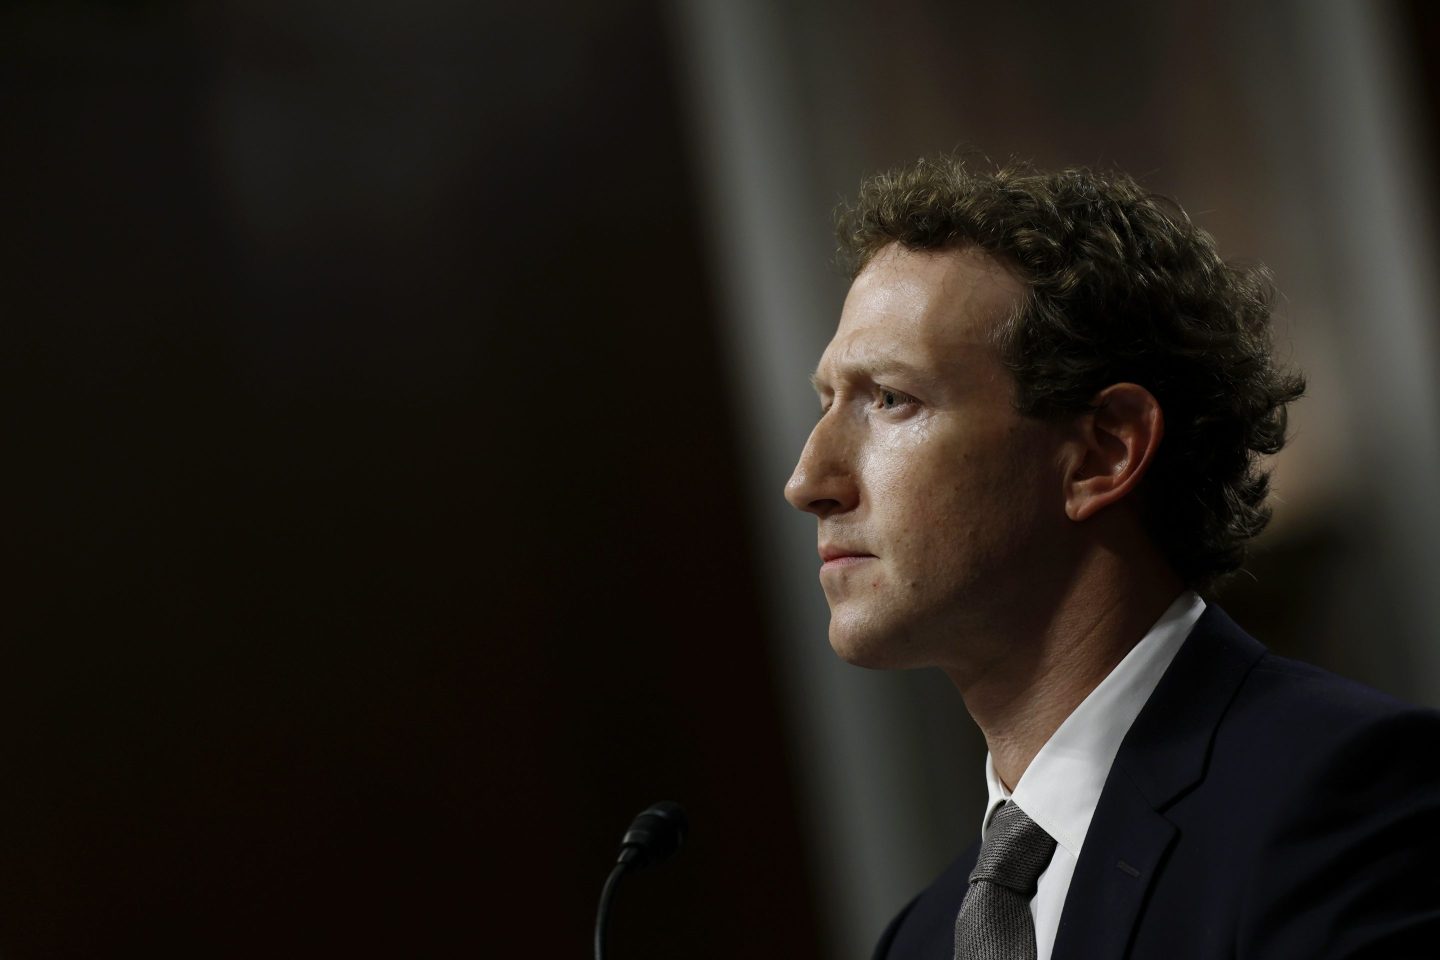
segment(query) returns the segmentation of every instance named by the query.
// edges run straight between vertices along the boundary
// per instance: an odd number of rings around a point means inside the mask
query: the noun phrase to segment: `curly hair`
[[[978,172],[954,156],[919,162],[865,179],[856,201],[837,212],[840,257],[852,279],[881,249],[894,242],[915,251],[976,246],[1013,268],[1028,288],[1022,304],[995,330],[995,342],[1016,383],[1016,407],[1025,416],[1054,419],[1090,409],[1097,393],[1110,384],[1133,381],[1152,392],[1165,414],[1166,433],[1141,490],[1142,518],[1148,533],[1183,581],[1201,590],[1242,566],[1248,541],[1267,525],[1269,476],[1259,457],[1277,452],[1285,443],[1286,405],[1304,393],[1304,379],[1272,360],[1269,328],[1273,288],[1269,272],[1222,261],[1211,235],[1196,226],[1175,203],[1149,193],[1126,174],[1076,169],[1046,172],[1020,162]]]

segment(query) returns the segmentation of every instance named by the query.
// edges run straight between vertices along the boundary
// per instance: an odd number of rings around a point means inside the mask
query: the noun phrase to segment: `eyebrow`
[[[936,379],[934,375],[903,361],[895,359],[888,359],[873,363],[858,363],[840,370],[841,379],[851,379],[863,376],[872,380],[884,378],[891,375],[901,375],[926,385],[933,384]],[[812,386],[818,393],[830,388],[828,381],[824,380],[818,369],[810,374],[809,379]]]

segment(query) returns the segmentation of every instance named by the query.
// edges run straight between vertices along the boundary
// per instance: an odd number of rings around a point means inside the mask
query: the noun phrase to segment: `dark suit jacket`
[[[1247,958],[1440,958],[1440,717],[1312,667],[1271,655],[1213,605],[1207,608],[1122,743],[1105,785],[1073,876],[1059,925],[1052,960]],[[876,960],[951,960],[955,917],[978,851],[978,841],[891,922],[875,951]]]

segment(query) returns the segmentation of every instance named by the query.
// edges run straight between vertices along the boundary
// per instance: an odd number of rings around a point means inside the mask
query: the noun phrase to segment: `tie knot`
[[[1008,801],[998,808],[992,817],[974,869],[969,878],[970,882],[989,881],[1028,897],[1033,896],[1039,876],[1043,873],[1051,858],[1056,845],[1055,841],[1012,802]]]

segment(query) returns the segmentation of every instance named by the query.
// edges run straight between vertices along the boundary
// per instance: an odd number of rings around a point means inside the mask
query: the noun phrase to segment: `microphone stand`
[[[615,864],[603,886],[600,898],[594,936],[594,944],[595,960],[605,960],[605,953],[608,931],[608,925],[611,903],[619,880],[629,865],[630,858],[623,856],[630,851],[628,847],[622,854],[621,859]]]
[[[603,886],[597,913],[594,942],[595,960],[605,960],[605,953],[611,903],[620,878],[630,866],[642,867],[661,862],[672,856],[682,843],[688,828],[688,820],[680,805],[670,802],[660,802],[649,807],[636,818],[622,840],[622,846],[616,862]]]

